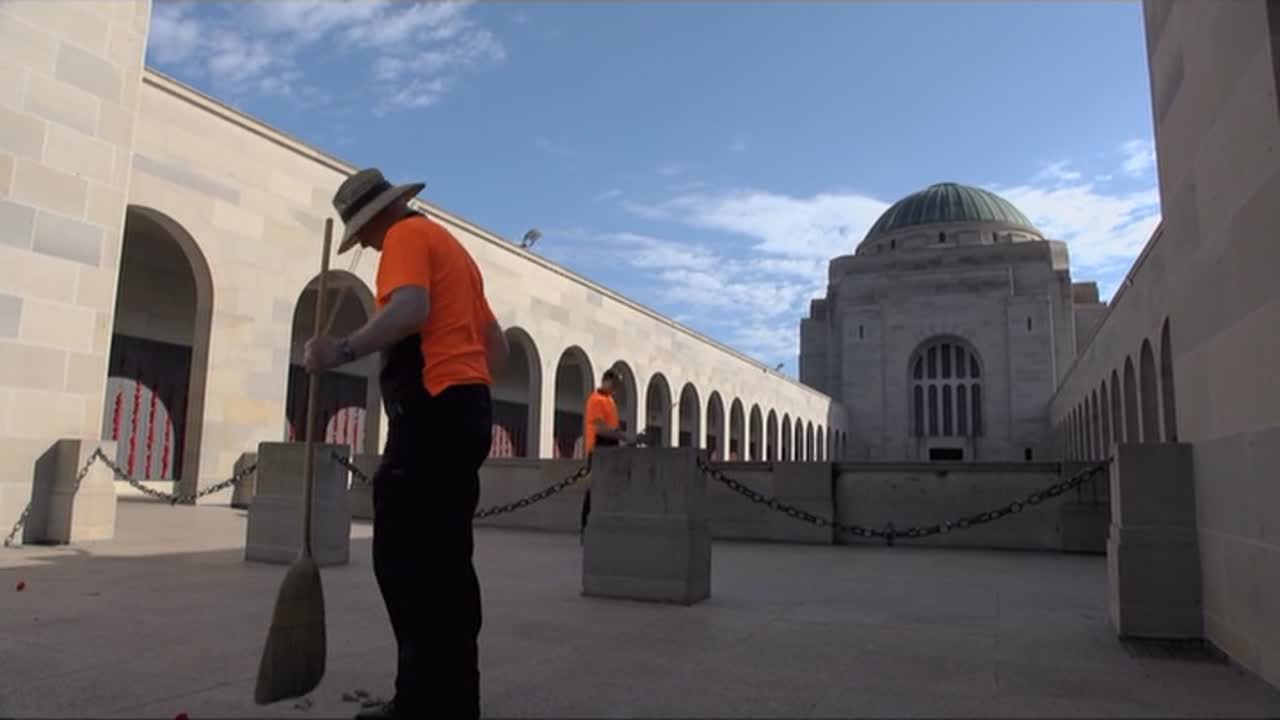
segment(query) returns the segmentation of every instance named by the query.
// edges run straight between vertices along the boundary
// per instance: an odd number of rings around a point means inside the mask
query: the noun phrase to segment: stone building
[[[1064,372],[1089,337],[1101,309],[1095,283],[1072,283],[1065,242],[1047,239],[1014,205],[989,191],[952,183],[939,183],[905,197],[884,212],[852,254],[831,260],[827,296],[812,302],[809,316],[801,322],[800,378],[803,382],[841,401],[850,416],[849,458],[863,460],[1034,460],[1054,455],[1047,406]]]
[[[853,255],[833,260],[827,297],[814,302],[802,326],[801,384],[439,207],[417,205],[456,233],[481,264],[516,352],[496,391],[500,414],[494,453],[542,459],[575,453],[582,400],[604,367],[619,367],[627,381],[621,411],[629,426],[655,425],[665,443],[696,444],[723,456],[762,460],[923,459],[1087,461],[1118,457],[1135,448],[1162,461],[1161,472],[1133,473],[1119,460],[1110,467],[1111,487],[1130,494],[1111,527],[1110,570],[1127,581],[1149,569],[1179,577],[1140,601],[1178,606],[1177,635],[1206,638],[1275,685],[1280,679],[1280,388],[1271,377],[1280,357],[1280,242],[1280,1],[1144,2],[1163,221],[1106,307],[1092,285],[1071,282],[1065,246],[1046,238],[1006,202],[973,187],[935,186],[903,200],[882,217]],[[186,492],[225,479],[239,455],[261,442],[287,438],[296,419],[296,348],[310,323],[320,233],[333,190],[354,167],[143,66],[150,0],[6,0],[0,7],[0,530],[11,528],[29,500],[39,464],[60,439],[109,443],[140,477]],[[385,429],[366,367],[350,367],[326,394],[326,437],[375,450]],[[346,300],[338,332],[368,317],[373,263],[332,273]]]

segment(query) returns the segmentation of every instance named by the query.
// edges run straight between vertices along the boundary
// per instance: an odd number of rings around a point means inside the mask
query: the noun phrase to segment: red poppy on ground
[[[16,590],[20,592],[24,590],[26,585],[25,586],[25,581],[19,581],[16,586]]]

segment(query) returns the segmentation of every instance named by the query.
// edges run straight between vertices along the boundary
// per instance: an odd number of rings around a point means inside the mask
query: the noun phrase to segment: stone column
[[[65,544],[109,540],[114,536],[117,498],[114,473],[103,463],[93,458],[100,444],[70,439],[56,441],[36,462],[34,483],[29,513],[22,531],[22,541],[28,543]],[[115,442],[101,443],[103,454],[113,457]],[[82,479],[79,474],[87,465],[88,470]]]
[[[1117,447],[1110,486],[1112,521],[1107,546],[1109,578],[1109,603],[1111,620],[1119,636],[1167,639],[1199,639],[1203,632],[1200,565],[1191,445],[1187,444],[1122,444]]]
[[[0,432],[0,527],[11,527],[29,501],[37,459],[54,443],[66,437],[96,444],[100,437],[110,339],[145,39],[150,15],[150,0],[19,0],[0,3],[0,341],[0,366],[5,369],[8,391],[0,394],[0,414],[13,419]]]
[[[622,598],[692,605],[710,597],[711,549],[706,479],[696,466],[697,448],[633,448],[604,448],[592,458],[592,516],[586,530],[583,558],[583,595]]]
[[[292,563],[301,551],[303,518],[302,509],[304,490],[303,465],[306,443],[263,443],[259,444],[256,494],[250,507],[246,533],[245,559],[249,561],[282,564]],[[351,502],[348,490],[348,470],[333,459],[332,454],[348,457],[349,447],[335,444],[314,443],[315,480],[312,499],[312,551],[317,564],[323,567],[348,564],[350,555]]]

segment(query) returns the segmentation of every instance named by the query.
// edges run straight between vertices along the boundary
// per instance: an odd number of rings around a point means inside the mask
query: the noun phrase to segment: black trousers
[[[398,646],[395,705],[411,717],[479,718],[478,636],[482,622],[480,586],[474,567],[472,518],[479,498],[479,469],[490,451],[492,410],[488,386],[468,385],[450,387],[434,397],[425,396],[389,414],[388,442],[373,482],[374,506],[373,566]]]
[[[583,502],[581,510],[580,525],[580,531],[585,530],[590,512],[591,504],[591,497],[590,488],[585,490]]]

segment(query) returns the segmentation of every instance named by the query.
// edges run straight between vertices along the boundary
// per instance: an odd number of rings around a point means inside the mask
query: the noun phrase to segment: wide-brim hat
[[[333,198],[333,205],[344,224],[344,232],[338,246],[337,254],[345,252],[357,243],[359,231],[380,212],[397,201],[408,200],[425,188],[425,183],[413,183],[393,185],[385,179],[381,171],[376,168],[365,168],[348,177],[339,187]]]

